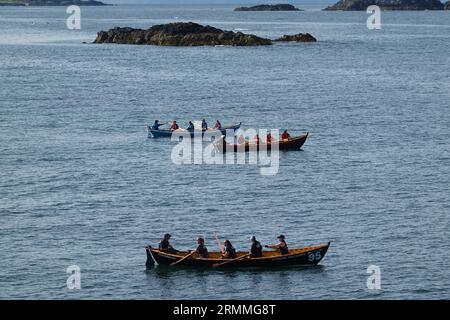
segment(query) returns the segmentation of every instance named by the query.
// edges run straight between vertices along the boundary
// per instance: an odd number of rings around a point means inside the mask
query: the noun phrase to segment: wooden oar
[[[221,263],[215,264],[213,266],[214,268],[223,266],[230,263],[240,260],[247,257],[251,255],[251,253],[247,254],[243,256]]]
[[[216,233],[214,234],[216,242],[219,248],[222,253],[224,252],[224,248],[222,244],[221,246],[221,244]]]
[[[184,260],[191,256],[195,253],[197,252],[194,249],[193,251],[181,259],[177,261],[170,264],[170,266],[174,266]]]

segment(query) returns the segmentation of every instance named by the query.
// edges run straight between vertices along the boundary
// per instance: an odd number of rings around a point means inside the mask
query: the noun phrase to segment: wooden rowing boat
[[[151,138],[159,138],[163,137],[170,138],[174,132],[179,132],[181,133],[186,132],[190,132],[192,138],[193,137],[195,133],[199,133],[201,132],[203,136],[206,132],[211,133],[213,133],[217,131],[220,131],[222,135],[226,135],[228,129],[229,130],[233,130],[233,133],[234,132],[240,128],[241,124],[240,122],[239,124],[226,126],[222,127],[223,128],[219,130],[217,129],[210,128],[206,130],[197,130],[189,131],[185,129],[172,130],[168,129],[162,129],[154,130],[151,126],[147,126],[148,132],[148,137]]]
[[[239,152],[260,151],[264,151],[266,150],[271,151],[272,149],[276,150],[277,147],[279,151],[280,150],[300,150],[305,143],[309,133],[291,138],[288,140],[282,140],[274,141],[270,144],[262,143],[258,144],[254,143],[236,144],[229,144],[225,142],[223,137],[216,142],[215,146],[218,151],[223,153],[228,152]]]
[[[177,266],[203,267],[210,268],[214,265],[223,264],[222,268],[242,268],[265,267],[293,266],[312,265],[317,265],[324,257],[330,245],[330,241],[329,243],[296,249],[290,249],[288,254],[282,255],[275,251],[264,251],[262,257],[258,258],[243,257],[249,252],[237,252],[236,258],[242,257],[241,259],[221,259],[221,252],[209,252],[209,258],[200,258],[197,253],[182,261],[179,260],[191,253],[184,251],[185,252],[170,253],[155,249],[150,246],[146,247],[147,259],[146,267],[152,267],[155,262],[161,265],[169,265],[175,262],[180,261]],[[229,261],[229,263],[224,264],[222,263]]]

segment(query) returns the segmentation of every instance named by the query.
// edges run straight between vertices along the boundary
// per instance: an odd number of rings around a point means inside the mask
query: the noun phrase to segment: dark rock
[[[364,11],[371,5],[375,5],[379,6],[383,10],[444,10],[444,5],[438,0],[340,0],[334,5],[323,9],[333,11],[337,10],[346,11]]]
[[[302,34],[304,33],[298,33],[300,34],[292,35],[285,35],[273,41],[282,42],[280,41],[287,42],[292,42],[290,41],[299,42],[315,42],[318,40],[310,34],[308,33]]]
[[[108,31],[102,31],[98,33],[94,43],[140,44],[166,46],[194,46],[217,45],[248,46],[267,45],[271,45],[272,41],[268,39],[258,37],[254,35],[238,32],[226,31],[209,26],[203,26],[192,22],[182,23],[172,23],[153,26],[148,30],[128,28],[115,28]]]
[[[301,10],[292,5],[288,4],[277,4],[273,5],[258,5],[250,7],[239,7],[234,9],[234,11],[301,11]]]

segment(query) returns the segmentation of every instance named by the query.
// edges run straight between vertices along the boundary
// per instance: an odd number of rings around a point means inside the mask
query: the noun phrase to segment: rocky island
[[[444,5],[441,1],[437,0],[340,0],[335,4],[331,6],[324,9],[330,11],[365,11],[371,5],[375,5],[379,6],[383,10],[444,10]]]
[[[218,45],[239,46],[250,46],[271,45],[275,41],[316,42],[315,38],[309,34],[299,34],[291,36],[286,35],[281,38],[274,40],[263,38],[250,34],[245,34],[241,32],[226,31],[210,26],[205,26],[191,22],[179,22],[159,25],[155,25],[148,29],[121,28],[117,27],[106,31],[99,31],[94,43],[107,43],[126,44],[147,45],[170,46],[214,46]]]
[[[239,7],[234,9],[234,11],[301,11],[301,10],[292,5],[288,4],[277,4],[273,5],[259,5],[248,7]]]
[[[68,6],[72,5],[85,6],[103,6],[108,4],[99,1],[93,0],[0,0],[0,6]]]

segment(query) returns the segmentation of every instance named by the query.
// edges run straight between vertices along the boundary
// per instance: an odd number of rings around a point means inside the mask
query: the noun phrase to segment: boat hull
[[[290,266],[300,266],[317,265],[324,257],[331,243],[325,244],[298,249],[290,250],[289,254],[282,255],[271,252],[265,252],[265,256],[258,258],[246,258],[234,261],[219,267],[224,268],[251,268],[260,267],[264,268]],[[147,257],[147,267],[152,267],[155,262],[161,265],[169,265],[180,260],[189,253],[183,252],[173,254],[167,253],[150,247],[146,247]],[[178,263],[177,266],[208,268],[212,268],[214,265],[229,261],[231,259],[221,259],[219,254],[211,254],[219,257],[216,258],[199,258],[194,255],[192,258],[188,258]],[[236,257],[242,256],[247,254],[247,252],[239,252]]]
[[[294,137],[288,140],[284,141],[277,141],[270,144],[261,143],[257,145],[258,144],[247,143],[243,145],[238,145],[236,144],[232,145],[225,142],[223,138],[216,143],[216,149],[220,152],[224,153],[229,152],[248,152],[257,151],[255,152],[264,151],[271,151],[272,149],[276,150],[276,149],[285,151],[292,150],[300,150],[306,141],[308,137],[308,133],[300,136]]]
[[[226,135],[228,129],[229,130],[233,130],[233,132],[237,131],[240,127],[242,123],[238,123],[240,124],[229,126],[222,127],[224,128],[220,130],[210,129],[201,131],[201,130],[188,131],[186,130],[180,130],[181,133],[190,132],[192,138],[196,134],[202,133],[202,137],[207,131],[209,133],[207,134],[212,134],[216,132],[220,132],[222,135]],[[170,130],[163,129],[157,130],[151,129],[151,127],[147,125],[148,133],[148,137],[151,138],[171,138],[174,131]]]

